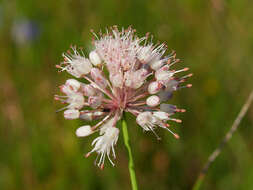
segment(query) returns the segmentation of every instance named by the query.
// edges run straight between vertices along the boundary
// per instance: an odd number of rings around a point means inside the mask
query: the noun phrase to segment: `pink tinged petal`
[[[83,120],[92,121],[94,119],[98,119],[102,117],[103,115],[104,117],[104,112],[98,111],[94,112],[90,112],[84,113],[81,112],[79,118]]]
[[[174,73],[170,71],[167,71],[160,69],[159,70],[155,72],[155,77],[158,81],[162,81],[170,79],[173,75]]]
[[[147,123],[148,123],[152,120],[152,116],[153,117],[151,112],[143,112],[141,113],[137,116],[136,121],[144,130],[150,130],[148,129],[150,128],[146,127]]]
[[[110,76],[110,80],[112,84],[112,86],[121,88],[123,85],[124,80],[122,72],[119,72],[115,74],[111,74]]]
[[[149,94],[155,94],[159,92],[162,87],[162,84],[159,82],[157,81],[153,81],[155,82],[151,82],[148,87],[148,90]]]
[[[87,125],[80,127],[76,130],[76,135],[79,137],[83,137],[88,136],[94,132],[94,131],[91,130],[91,126]]]
[[[159,111],[155,111],[157,112],[153,112],[153,115],[158,118],[158,119],[163,120],[165,121],[169,119],[169,114],[165,112]]]
[[[64,117],[67,119],[75,119],[79,118],[80,112],[78,110],[72,109],[70,110],[65,110],[64,113]]]
[[[92,67],[91,63],[90,63],[89,59],[87,59],[79,54],[76,50],[77,49],[73,49],[74,53],[73,55],[69,54],[63,54],[63,56],[65,61],[63,62],[67,65],[62,69],[65,70],[74,76],[78,78],[79,78],[83,75],[85,75],[89,73]]]
[[[145,64],[146,63],[150,61],[152,57],[152,49],[153,49],[152,45],[147,45],[149,46],[142,46],[139,51],[137,55],[138,59],[143,63]]]
[[[85,85],[87,84],[81,86],[83,87],[81,88],[84,95],[90,97],[88,96],[92,96],[96,95],[97,91],[91,84]]]
[[[95,83],[99,85],[100,87],[105,88],[106,88],[107,84],[107,80],[102,74],[101,70],[97,68],[92,68],[91,71],[91,76]]]
[[[160,98],[158,96],[154,95],[149,97],[146,99],[146,104],[151,107],[154,107],[160,104]]]
[[[96,51],[94,50],[95,51],[91,51],[89,54],[89,58],[91,62],[94,66],[98,66],[102,64],[102,61],[100,57]]]
[[[155,60],[153,61],[149,64],[151,68],[151,69],[155,70],[155,71],[160,69],[165,63],[165,60]]]
[[[125,84],[126,86],[131,88],[136,89],[141,87],[145,81],[148,74],[148,71],[146,69],[142,68],[143,69],[140,69],[136,71],[131,71],[131,70],[125,73]]]
[[[67,95],[69,95],[73,93],[74,93],[73,89],[69,88],[71,87],[67,85],[64,85],[60,86],[61,93],[62,92]]]
[[[90,96],[88,99],[88,104],[89,104],[91,108],[95,109],[99,107],[100,106],[102,102],[102,98],[98,96]]]
[[[68,79],[65,84],[71,88],[71,90],[72,88],[74,92],[77,92],[79,89],[81,85],[82,84],[78,81],[74,79]]]
[[[68,97],[70,98],[67,99],[67,103],[69,103],[68,108],[73,109],[81,109],[84,105],[85,103],[83,95],[79,93],[75,93],[77,94],[74,94]]]

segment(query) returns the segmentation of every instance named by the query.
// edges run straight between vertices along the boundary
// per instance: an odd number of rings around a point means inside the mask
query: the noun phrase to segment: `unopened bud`
[[[74,119],[75,119],[79,118],[80,112],[79,111],[74,109],[72,109],[64,111],[64,117],[67,119],[71,119],[69,120]]]
[[[94,66],[97,66],[101,64],[102,62],[101,58],[100,57],[96,51],[91,51],[89,54],[89,58],[91,62]]]
[[[157,81],[153,81],[155,82],[151,82],[148,87],[148,90],[149,94],[155,94],[159,92],[162,87],[162,85]]]
[[[148,97],[146,101],[146,104],[151,107],[155,107],[155,106],[159,105],[160,101],[159,97],[155,95]]]
[[[89,125],[84,125],[86,126],[79,127],[76,131],[76,135],[79,137],[84,137],[89,135],[93,133],[92,129],[91,131],[91,126]]]

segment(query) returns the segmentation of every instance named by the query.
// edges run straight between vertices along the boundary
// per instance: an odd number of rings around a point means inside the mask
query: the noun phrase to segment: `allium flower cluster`
[[[146,131],[152,131],[159,138],[155,132],[155,128],[163,128],[169,131],[176,138],[180,138],[177,134],[171,131],[168,121],[182,122],[181,120],[173,118],[172,115],[177,112],[185,112],[184,108],[179,110],[176,106],[165,103],[171,98],[174,91],[187,87],[191,87],[191,84],[182,85],[191,74],[185,75],[181,77],[176,77],[177,73],[188,71],[188,67],[180,70],[175,70],[171,67],[179,61],[174,51],[170,55],[164,56],[166,49],[165,44],[153,44],[147,35],[139,39],[135,34],[135,30],[131,28],[119,30],[117,27],[113,27],[104,34],[100,34],[93,40],[94,50],[90,52],[88,57],[85,57],[84,53],[75,47],[71,47],[71,50],[63,54],[64,60],[61,64],[56,66],[62,71],[66,71],[79,80],[75,79],[68,79],[60,89],[64,96],[55,95],[55,99],[67,105],[60,110],[64,110],[64,117],[67,119],[78,119],[90,121],[98,120],[94,126],[86,125],[82,126],[76,130],[77,137],[84,137],[99,131],[99,136],[92,141],[93,149],[85,155],[88,156],[93,152],[97,152],[96,164],[103,169],[106,156],[114,166],[110,156],[116,157],[114,147],[117,142],[120,130],[116,127],[116,123],[120,120],[124,112],[128,112],[136,116],[136,123]]]

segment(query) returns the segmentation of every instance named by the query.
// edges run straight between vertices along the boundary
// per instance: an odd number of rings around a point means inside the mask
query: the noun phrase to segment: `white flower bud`
[[[149,94],[155,94],[159,92],[162,87],[162,85],[157,81],[153,81],[155,82],[151,82],[148,87],[148,90]]]
[[[74,79],[68,79],[65,84],[68,86],[73,89],[73,91],[77,92],[81,85],[80,82]]]
[[[76,135],[79,137],[83,137],[88,136],[94,132],[92,131],[90,126],[88,125],[84,125],[86,126],[79,127],[76,131]]]
[[[80,112],[78,110],[72,109],[68,109],[70,110],[65,110],[64,113],[64,117],[67,119],[71,119],[69,120],[74,119],[75,119],[79,118]]]
[[[146,99],[146,104],[151,107],[154,107],[160,104],[160,100],[158,96],[154,95],[149,97]]]
[[[91,51],[89,54],[89,58],[91,62],[94,66],[97,66],[101,64],[102,62],[101,58],[100,57],[96,51],[94,50],[95,51]]]

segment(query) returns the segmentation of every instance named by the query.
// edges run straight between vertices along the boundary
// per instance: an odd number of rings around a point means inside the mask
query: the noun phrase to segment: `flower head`
[[[98,36],[94,34],[96,38],[93,42],[94,46],[94,50],[90,52],[87,59],[82,51],[78,51],[76,47],[71,47],[72,51],[65,54],[63,54],[64,62],[57,66],[61,71],[65,70],[75,77],[84,80],[68,79],[60,88],[64,96],[55,95],[55,99],[68,105],[61,109],[65,109],[64,116],[67,119],[78,119],[90,121],[99,120],[94,126],[86,125],[81,127],[76,130],[77,137],[84,137],[99,131],[100,136],[95,139],[92,144],[95,147],[85,156],[89,156],[93,152],[97,152],[98,156],[96,162],[100,169],[104,167],[105,156],[114,165],[110,157],[111,153],[116,158],[114,148],[118,140],[119,130],[116,126],[117,121],[121,119],[123,112],[129,112],[136,116],[136,121],[138,125],[142,127],[144,131],[151,131],[159,138],[155,131],[156,128],[163,128],[169,131],[176,139],[180,137],[170,129],[169,121],[181,122],[181,120],[173,118],[172,115],[177,112],[185,112],[184,108],[179,110],[176,106],[165,103],[171,98],[174,91],[187,87],[191,87],[191,84],[181,86],[192,74],[185,75],[181,77],[176,77],[177,73],[188,71],[188,67],[180,70],[175,70],[171,67],[179,61],[174,51],[169,56],[164,56],[166,49],[165,44],[153,44],[147,36],[139,38],[135,35],[135,31],[131,28],[119,31],[117,27],[114,27],[105,33]]]

